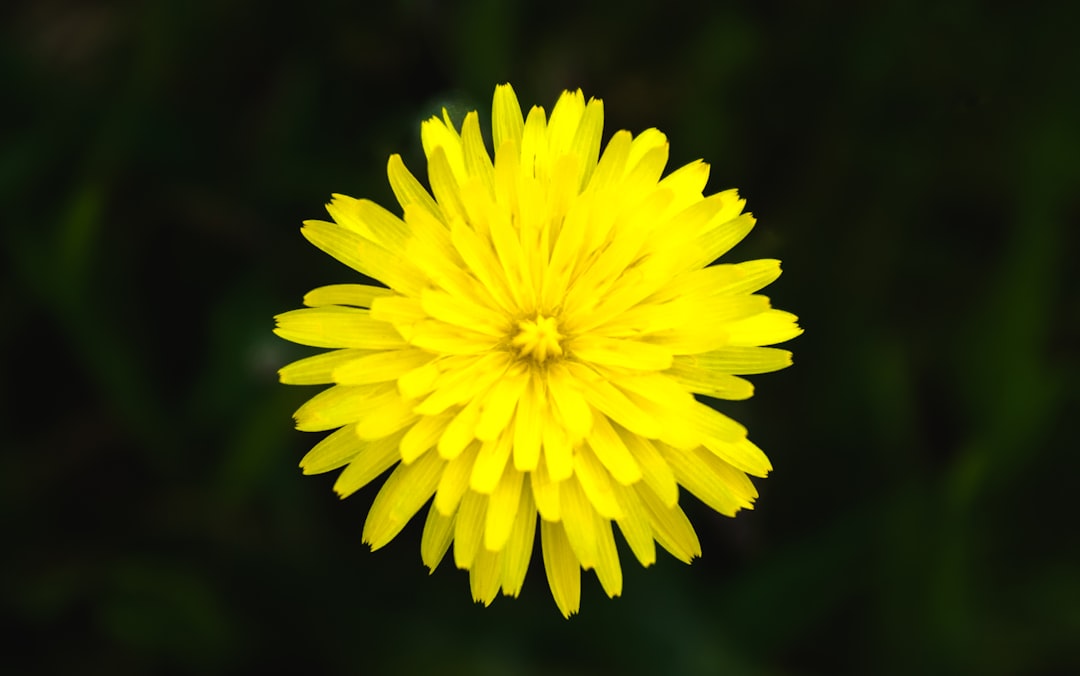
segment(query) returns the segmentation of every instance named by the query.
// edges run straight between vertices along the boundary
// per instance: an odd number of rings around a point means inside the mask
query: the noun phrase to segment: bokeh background
[[[283,9],[256,2],[47,0],[7,4],[0,12],[0,198],[3,210],[0,304],[3,553],[0,581],[5,673],[740,674],[1057,674],[1080,668],[1080,560],[1076,500],[1080,307],[1076,272],[1080,218],[1080,12],[1066,4],[893,1],[870,3],[620,3],[393,0],[374,4],[313,0]],[[302,478],[296,463],[319,436],[293,431],[289,414],[316,390],[277,385],[275,369],[307,352],[271,335],[273,314],[294,308],[310,287],[351,280],[350,271],[306,244],[297,230],[336,191],[394,204],[383,172],[392,151],[423,175],[418,123],[446,106],[457,120],[474,107],[487,120],[493,86],[512,81],[523,102],[550,106],[565,87],[605,99],[608,131],[657,127],[669,135],[673,167],[700,157],[713,164],[709,190],[740,187],[760,223],[729,260],[781,257],[786,274],[769,289],[775,305],[799,314],[807,333],[791,343],[797,364],[784,372],[756,377],[755,399],[725,406],[774,460],[756,510],[728,520],[687,499],[705,554],[689,568],[666,556],[644,571],[624,549],[624,597],[608,601],[591,572],[584,577],[582,613],[566,622],[552,603],[537,555],[521,598],[474,607],[465,574],[445,562],[431,577],[420,563],[418,523],[375,555],[359,539],[374,486],[341,503],[331,491],[333,476]]]

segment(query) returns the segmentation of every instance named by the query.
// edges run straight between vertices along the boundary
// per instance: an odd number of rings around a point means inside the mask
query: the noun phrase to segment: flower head
[[[708,166],[698,160],[662,177],[668,156],[667,139],[654,128],[635,136],[619,130],[601,151],[603,103],[565,91],[547,119],[541,106],[523,114],[510,85],[496,87],[492,115],[494,161],[485,146],[476,111],[466,115],[459,133],[446,113],[421,125],[430,193],[394,154],[388,162],[389,181],[404,214],[401,218],[370,201],[335,195],[327,208],[334,222],[307,221],[302,232],[315,246],[384,286],[357,283],[319,287],[306,295],[303,308],[278,315],[277,335],[300,344],[335,349],[288,365],[279,372],[284,384],[332,384],[295,412],[298,430],[333,431],[301,460],[305,474],[344,468],[334,488],[344,498],[392,468],[368,514],[362,537],[374,550],[386,545],[429,500],[421,544],[422,561],[433,571],[452,544],[455,566],[469,570],[473,598],[488,605],[499,591],[515,597],[523,586],[539,522],[543,561],[554,600],[566,617],[579,609],[580,569],[594,570],[608,596],[621,594],[622,578],[613,531],[613,522],[642,566],[655,562],[655,542],[685,563],[701,554],[698,538],[679,504],[680,486],[723,515],[751,507],[757,493],[747,475],[763,477],[772,467],[742,426],[694,397],[745,399],[753,387],[738,375],[769,372],[790,365],[790,352],[765,347],[800,334],[794,315],[771,308],[767,298],[754,293],[780,276],[778,260],[713,264],[749,232],[755,221],[734,189],[704,197]]]

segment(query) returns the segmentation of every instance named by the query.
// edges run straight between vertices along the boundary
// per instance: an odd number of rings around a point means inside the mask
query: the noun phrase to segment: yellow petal
[[[450,422],[454,417],[454,413],[444,413],[436,416],[424,416],[406,431],[400,442],[401,460],[407,464],[413,461],[436,444]]]
[[[656,541],[675,557],[687,564],[694,558],[701,555],[700,544],[692,526],[683,511],[677,506],[666,508],[647,485],[640,483],[634,486],[648,516]]]
[[[507,462],[511,453],[512,435],[505,434],[492,441],[486,441],[481,444],[481,448],[473,467],[470,483],[471,489],[484,494],[489,494],[494,491],[506,468]],[[516,472],[512,467],[510,471]]]
[[[733,442],[721,441],[713,437],[706,437],[701,441],[703,445],[726,462],[740,470],[753,476],[764,477],[773,469],[766,455],[754,444],[744,437]]]
[[[542,271],[547,262],[551,225],[544,216],[545,209],[545,194],[549,186],[535,177],[523,176],[519,189],[519,216],[501,219],[497,222],[512,224],[515,228],[520,242],[521,252],[521,260],[518,275],[523,282],[516,289],[516,296],[519,300],[519,307],[526,308],[537,307],[537,292],[541,285]],[[492,230],[493,236],[501,231],[493,226]]]
[[[699,262],[699,252],[696,242],[715,221],[727,222],[737,216],[743,204],[734,189],[693,201],[652,231],[642,248],[652,254],[640,263],[637,269],[643,285],[649,293],[648,298],[656,303],[683,296],[678,285],[684,275],[705,265]]]
[[[614,287],[608,292],[595,310],[587,314],[584,324],[571,327],[576,331],[594,331],[608,338],[629,339],[647,338],[650,334],[691,324],[700,314],[694,315],[695,308],[682,301],[660,303],[641,300],[650,294],[651,286],[633,281]],[[637,271],[627,273],[627,277],[637,277]]]
[[[533,106],[530,110],[526,118],[521,141],[521,169],[528,175],[534,175],[545,181],[549,176],[549,161],[546,114],[542,107]]]
[[[501,310],[509,314],[516,308],[509,289],[506,274],[489,240],[479,234],[458,218],[451,223],[451,240],[456,250],[468,267],[481,283]]]
[[[484,539],[485,548],[492,551],[499,551],[505,547],[515,523],[521,495],[524,475],[513,468],[507,468],[494,491],[491,493],[486,516]]]
[[[429,167],[433,162],[436,155],[441,151],[446,159],[455,179],[459,183],[464,181],[467,175],[465,167],[461,138],[453,127],[437,117],[433,117],[421,123],[421,138],[423,147],[428,159]],[[436,199],[441,203],[436,194]]]
[[[429,509],[421,540],[421,555],[424,565],[429,568],[430,573],[434,571],[446,553],[453,538],[455,515],[445,516],[433,504]]]
[[[651,153],[657,150],[666,148],[668,144],[666,135],[655,128],[648,128],[634,138],[629,151],[627,163],[628,171],[632,170],[639,164]],[[658,178],[663,168],[662,166],[649,173],[655,173]]]
[[[476,226],[478,232],[486,232],[490,237],[491,229],[490,224],[495,220],[505,221],[512,220],[514,214],[519,214],[519,185],[523,175],[521,168],[522,159],[520,142],[507,141],[496,147],[495,164],[495,203],[491,204],[483,200],[470,200],[470,215],[475,223],[479,220],[481,224],[486,224],[486,229]]]
[[[648,195],[650,191],[654,189],[667,163],[669,147],[665,144],[649,149],[634,165],[634,145],[631,146],[631,156],[628,162],[629,170],[624,177],[622,183],[619,187],[622,198],[628,202],[635,199],[640,199],[642,195]]]
[[[293,310],[276,316],[277,326],[275,333],[284,339],[301,344],[317,347],[338,348],[342,347],[381,350],[407,347],[405,343],[392,325],[372,319],[367,310],[331,306],[317,308]]]
[[[492,114],[492,127],[494,143],[496,150],[509,140],[520,145],[524,124],[523,117],[519,102],[513,89],[510,84],[503,84],[496,87],[493,99]]]
[[[676,197],[673,208],[680,211],[690,205],[703,199],[702,192],[706,185],[709,174],[709,165],[699,159],[677,169],[666,176],[658,183],[658,188],[666,188],[672,190]]]
[[[628,160],[633,138],[629,131],[621,130],[612,135],[600,158],[598,164],[587,186],[588,190],[599,191],[609,187],[618,180],[622,178]]]
[[[502,577],[502,557],[501,552],[494,552],[481,547],[476,553],[475,558],[470,569],[470,588],[474,602],[480,602],[487,606],[493,601],[498,592]]]
[[[768,297],[744,294],[735,296],[705,296],[680,298],[668,303],[641,305],[603,328],[612,335],[652,334],[647,337],[659,346],[679,345],[686,341],[695,339],[706,344],[713,342],[722,343],[726,338],[726,331],[730,323],[767,311],[770,307]],[[667,353],[671,354],[674,350],[668,347]]]
[[[433,503],[436,508],[444,515],[449,516],[454,514],[467,490],[472,467],[479,449],[479,443],[472,443],[461,454],[449,461],[440,480]]]
[[[402,375],[397,381],[399,393],[406,399],[417,399],[426,394],[430,394],[434,390],[442,372],[439,366],[450,360],[444,359],[438,359]],[[471,356],[464,359],[472,360]]]
[[[627,398],[626,395],[608,382],[598,379],[595,373],[583,366],[569,361],[567,365],[579,384],[584,387],[584,395],[589,404],[600,410],[610,418],[632,432],[648,438],[656,438],[660,432],[659,424],[653,418]]]
[[[305,221],[301,233],[312,244],[346,265],[373,279],[378,280],[394,290],[407,294],[417,294],[422,287],[424,277],[418,269],[407,259],[395,254],[358,234],[336,224],[319,221]]]
[[[433,360],[432,354],[416,349],[406,349],[380,352],[359,357],[341,365],[334,370],[333,374],[335,382],[345,385],[361,385],[395,380]]]
[[[335,482],[333,489],[341,498],[345,498],[363,487],[399,461],[398,447],[401,433],[364,443],[360,451],[354,456]]]
[[[498,342],[497,337],[434,320],[424,320],[414,325],[409,341],[413,346],[441,354],[479,354],[492,350]]]
[[[585,110],[585,99],[580,89],[575,91],[564,91],[559,98],[553,108],[547,130],[548,140],[548,149],[553,160],[571,151],[572,143]]]
[[[480,298],[455,296],[441,290],[425,289],[421,295],[421,306],[429,316],[465,330],[470,334],[477,332],[501,339],[510,329],[512,324],[506,317],[486,305],[486,300]]]
[[[679,492],[677,483],[671,468],[657,449],[654,442],[631,433],[620,427],[616,427],[617,432],[635,459],[642,473],[642,478],[645,484],[649,486],[665,507],[674,507],[677,503]]]
[[[593,218],[595,197],[591,192],[574,198],[567,208],[567,212],[562,226],[555,237],[546,272],[542,280],[541,296],[545,305],[550,307],[564,301],[574,270],[582,259],[589,254],[584,244],[586,236],[595,229],[596,224]]]
[[[383,287],[360,284],[337,284],[317,288],[307,293],[303,300],[304,305],[311,307],[330,305],[340,305],[369,308],[375,298],[393,295],[393,290]]]
[[[445,464],[436,454],[427,454],[410,465],[400,464],[386,481],[372,505],[364,526],[363,541],[369,544],[373,550],[380,548],[391,541],[434,493]]]
[[[773,309],[757,315],[729,324],[726,328],[728,336],[728,344],[732,346],[756,346],[769,345],[784,342],[801,334],[802,330],[797,324],[797,317],[790,313]]]
[[[590,99],[582,116],[571,145],[571,152],[576,156],[582,158],[582,171],[577,187],[579,191],[586,187],[597,164],[602,138],[604,111],[602,100],[597,99]]]
[[[380,405],[396,397],[394,390],[386,384],[359,386],[336,386],[326,389],[309,400],[294,413],[297,429],[304,431],[320,431],[332,429],[358,420],[365,408],[375,405]]]
[[[745,427],[714,409],[702,403],[697,402],[687,410],[688,416],[687,421],[697,432],[705,437],[725,442],[734,442],[745,437],[748,432]]]
[[[501,435],[513,438],[513,432],[506,429],[513,415],[518,402],[529,382],[529,372],[522,367],[515,365],[488,391],[484,398],[475,431],[476,437],[482,440],[492,440]]]
[[[725,373],[707,372],[695,369],[688,369],[682,365],[676,364],[664,373],[671,376],[690,392],[730,400],[742,400],[750,398],[753,394],[754,390],[753,384],[743,378]]]
[[[745,508],[752,509],[755,501],[758,496],[758,492],[752,482],[746,474],[736,469],[713,454],[702,448],[698,448],[693,451],[699,459],[709,468],[709,472],[713,473],[721,480],[736,499],[740,500]]]
[[[647,567],[655,563],[656,557],[653,534],[648,515],[637,494],[632,488],[615,484],[613,488],[623,514],[617,521],[619,528],[628,544],[642,566]]]
[[[482,541],[485,526],[488,497],[472,491],[466,491],[461,500],[455,524],[454,545],[454,553],[455,565],[460,569],[467,569],[471,568]]]
[[[402,220],[374,202],[364,199],[356,199],[344,195],[334,194],[331,203],[326,206],[327,210],[336,223],[352,231],[377,244],[388,251],[398,254],[402,253],[404,244],[409,235],[408,228]]]
[[[560,484],[560,496],[563,528],[575,554],[584,569],[589,570],[595,566],[598,555],[595,510],[577,479],[573,478]]]
[[[294,362],[282,368],[278,372],[280,381],[285,384],[302,385],[331,384],[335,382],[332,374],[338,367],[373,353],[369,350],[353,349],[343,349],[323,353]]]
[[[673,365],[684,373],[699,373],[703,377],[722,374],[757,374],[777,371],[791,365],[792,356],[790,351],[775,348],[761,347],[733,347],[735,346],[700,354],[677,357]]]
[[[399,154],[392,154],[388,162],[388,176],[390,184],[396,198],[403,209],[410,205],[413,205],[424,210],[432,217],[438,220],[443,220],[442,212],[433,198],[422,185],[405,166]]]
[[[420,299],[395,295],[373,299],[370,313],[371,319],[392,324],[401,336],[406,339],[412,335],[412,326],[429,317],[420,304]]]
[[[595,455],[587,446],[583,446],[575,453],[574,462],[575,476],[589,502],[600,515],[608,519],[621,518],[623,514],[613,493],[612,484],[608,472]]]
[[[610,597],[615,597],[621,595],[623,579],[610,521],[603,519],[597,514],[595,527],[597,556],[595,568],[597,576],[606,594]]]
[[[653,190],[632,197],[618,205],[608,204],[608,216],[614,216],[610,231],[605,238],[602,249],[597,252],[595,258],[579,280],[574,283],[570,294],[595,292],[594,300],[603,301],[611,289],[622,283],[636,284],[639,280],[632,274],[631,265],[641,257],[643,247],[650,234],[662,221],[662,215],[674,197],[670,190]],[[592,228],[597,233],[603,232],[603,226]],[[600,321],[608,321],[611,316],[603,316]]]
[[[423,415],[437,415],[452,406],[470,401],[487,390],[498,379],[504,374],[511,361],[505,352],[497,351],[454,361],[447,360],[443,363],[448,367],[431,384],[432,394],[415,408],[416,412]]]
[[[520,593],[528,568],[534,544],[537,517],[535,504],[532,499],[530,487],[527,483],[521,489],[520,499],[511,533],[503,550],[502,590],[505,595],[516,597]]]
[[[474,438],[474,432],[479,413],[479,403],[474,400],[461,409],[453,418],[447,426],[437,444],[438,454],[445,459],[450,460],[458,456]]]
[[[405,429],[411,427],[418,417],[413,411],[413,406],[404,400],[396,391],[392,391],[389,396],[364,408],[356,418],[356,435],[365,440],[374,440]]]
[[[576,338],[570,348],[575,357],[586,361],[605,365],[647,370],[664,370],[672,365],[672,352],[664,347],[639,341],[608,338],[598,335],[585,334]]]
[[[316,474],[339,468],[347,464],[368,445],[357,437],[354,425],[347,425],[330,434],[308,452],[300,462],[300,466],[305,474]]]
[[[600,416],[596,420],[592,430],[587,440],[606,473],[607,471],[617,482],[628,485],[642,479],[642,472],[635,458],[621,438],[615,431],[606,417]],[[613,515],[608,518],[617,518]]]
[[[439,146],[429,155],[428,168],[429,183],[433,194],[443,213],[443,218],[448,221],[458,218],[463,218],[467,215],[460,198],[460,185],[467,180],[463,161],[460,157],[461,149],[457,148],[458,159],[454,160],[449,157],[445,147]],[[406,210],[407,221],[413,221]],[[461,162],[460,167],[455,163]]]
[[[777,279],[781,275],[780,261],[773,259],[762,259],[727,265],[715,265],[690,273],[686,276],[691,283],[700,286],[706,293],[731,295],[753,293],[767,286]],[[695,293],[697,289],[689,288],[684,293]]]
[[[509,284],[509,290],[518,307],[524,306],[527,298],[526,294],[531,291],[522,280],[528,279],[528,271],[529,267],[519,234],[510,218],[498,213],[493,213],[487,220],[490,230],[490,237],[499,265]]]
[[[645,399],[667,412],[680,412],[696,403],[692,395],[674,379],[668,375],[669,371],[663,373],[649,372],[637,372],[627,375],[614,372],[606,374],[609,380],[617,387],[625,392],[628,396],[637,395],[636,402]]]
[[[580,567],[561,524],[543,520],[540,525],[544,565],[547,578],[553,597],[561,613],[567,618],[578,612],[580,601]]]
[[[593,419],[592,410],[584,395],[580,391],[571,373],[562,364],[555,364],[550,367],[546,381],[551,403],[558,409],[559,416],[571,438],[575,440],[583,438],[589,434],[593,425]]]
[[[700,445],[700,435],[692,428],[686,424],[686,411],[687,405],[678,405],[674,402],[668,402],[658,401],[653,394],[648,399],[634,391],[624,390],[625,397],[644,414],[656,421],[660,429],[657,439],[681,448],[688,448]],[[689,405],[697,405],[696,400],[692,400]],[[612,382],[621,382],[621,380],[616,380]]]
[[[542,189],[523,190],[521,208],[523,212],[522,227],[535,230],[539,233],[540,244],[534,251],[538,254],[537,265],[530,268],[535,273],[547,265],[552,247],[561,232],[567,212],[578,196],[583,170],[581,157],[574,155],[564,155],[557,159],[553,167],[552,176],[546,191]],[[541,285],[546,281],[534,276],[533,281],[534,285]]]
[[[412,410],[412,405],[400,397],[394,389],[389,394],[377,401],[373,401],[358,414],[356,420],[356,428],[357,436],[362,439],[375,439],[383,437],[409,427],[419,418]]]
[[[696,252],[691,264],[690,268],[698,268],[706,266],[719,258],[743,239],[752,229],[756,221],[751,213],[745,213],[728,221],[710,228],[696,239],[692,248]]]
[[[553,481],[562,481],[569,478],[573,471],[573,447],[562,426],[557,424],[546,424],[542,427],[543,443],[543,454],[545,461],[545,468]]]
[[[703,502],[716,511],[727,516],[734,516],[739,509],[752,505],[735,496],[728,484],[728,473],[715,470],[719,467],[725,466],[734,472],[735,470],[721,460],[707,452],[700,454],[695,451],[682,451],[665,445],[660,447],[680,483]],[[710,464],[705,458],[711,458],[714,462]]]
[[[530,374],[528,377],[529,381],[519,400],[513,424],[513,452],[514,466],[517,470],[525,472],[535,472],[539,463],[542,439],[541,423],[545,416],[541,412],[541,407],[546,407],[547,403],[544,397],[543,380]]]
[[[536,471],[530,473],[530,485],[539,514],[545,520],[557,523],[561,518],[560,483],[551,479],[547,469],[547,463],[543,462],[538,464]]]
[[[494,170],[492,160],[485,147],[479,124],[477,112],[473,111],[466,115],[462,130],[462,142],[465,168],[467,173],[470,177],[478,178],[488,190],[490,194],[494,196]]]

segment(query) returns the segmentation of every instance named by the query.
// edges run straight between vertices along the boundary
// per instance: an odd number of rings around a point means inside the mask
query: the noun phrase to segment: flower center
[[[556,319],[552,317],[545,317],[538,313],[535,320],[527,319],[520,320],[518,324],[519,332],[510,342],[517,347],[521,357],[534,359],[537,363],[542,363],[551,356],[560,356],[564,353],[559,341],[564,337],[558,332]]]

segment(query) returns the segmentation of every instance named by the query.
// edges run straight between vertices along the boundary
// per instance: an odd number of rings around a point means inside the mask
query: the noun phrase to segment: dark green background
[[[1080,213],[1080,57],[1077,12],[1057,3],[922,2],[694,4],[626,2],[617,4],[400,1],[365,4],[311,0],[285,10],[254,2],[94,2],[51,0],[0,9],[0,111],[2,466],[4,670],[10,673],[74,673],[808,674],[921,673],[1054,674],[1080,668],[1080,577],[1076,498],[1080,305],[1075,271]],[[582,615],[565,622],[553,606],[537,555],[521,598],[474,607],[464,574],[446,563],[429,578],[420,562],[417,523],[376,555],[359,542],[373,487],[342,503],[331,493],[332,477],[302,478],[296,463],[319,436],[293,431],[289,414],[316,390],[277,385],[275,370],[305,352],[272,336],[272,314],[294,308],[312,286],[352,280],[350,272],[306,243],[297,230],[336,191],[393,205],[384,172],[387,155],[397,151],[422,176],[418,123],[447,105],[456,118],[476,107],[487,120],[493,86],[509,79],[525,104],[552,105],[562,89],[579,87],[605,101],[608,132],[657,126],[670,136],[672,168],[702,156],[713,165],[709,191],[739,187],[760,223],[729,260],[780,257],[787,272],[769,291],[776,306],[798,313],[807,333],[793,342],[795,367],[756,379],[756,398],[723,407],[748,427],[776,466],[754,511],[727,520],[688,500],[705,554],[689,568],[666,556],[646,571],[624,550],[625,596],[608,601],[592,573],[585,576]]]

